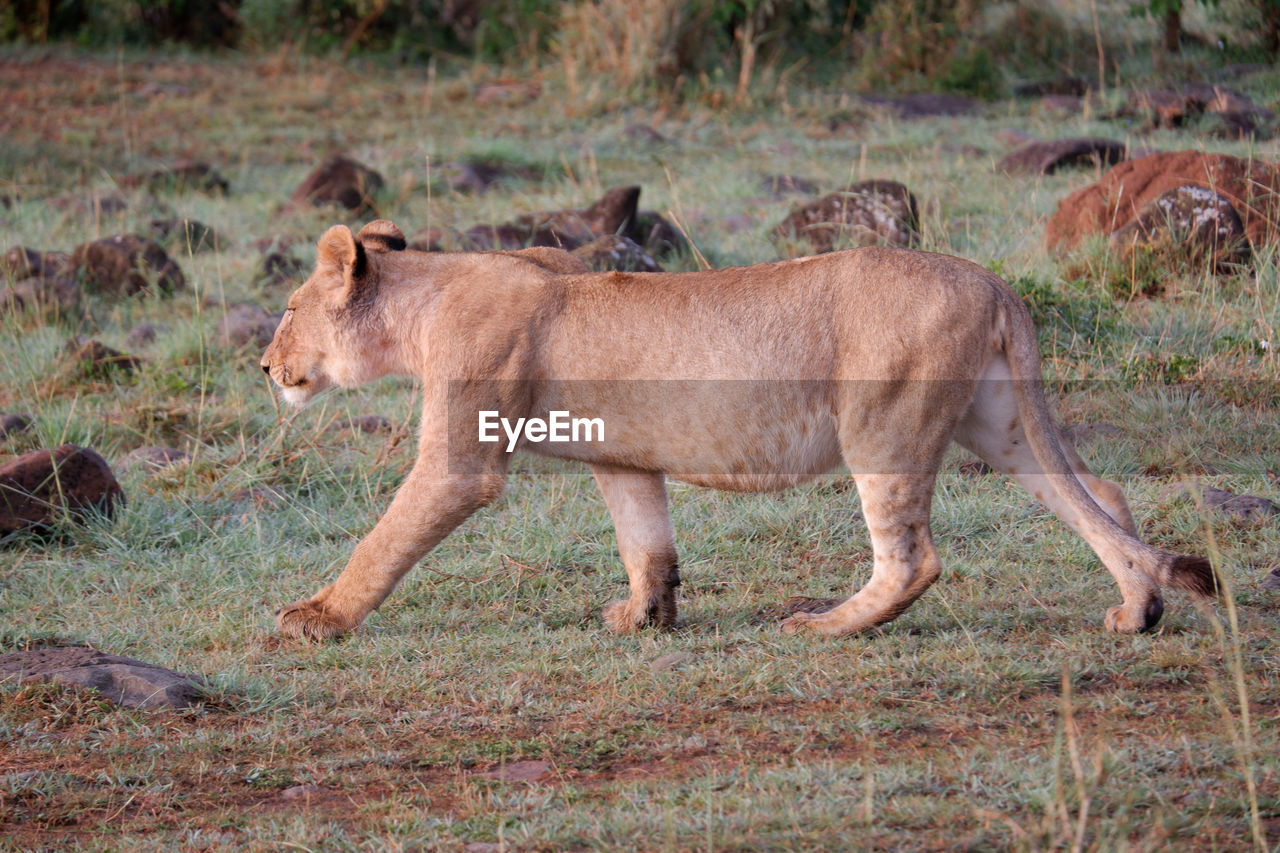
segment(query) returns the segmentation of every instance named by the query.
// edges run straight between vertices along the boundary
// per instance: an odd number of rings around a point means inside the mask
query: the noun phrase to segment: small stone
[[[5,414],[0,416],[0,439],[6,439],[23,433],[29,430],[33,424],[32,416],[21,414]]]
[[[651,665],[651,670],[656,673],[662,672],[674,669],[685,663],[695,660],[695,655],[688,652],[674,652],[662,656],[653,661]]]
[[[383,179],[379,173],[344,154],[335,154],[326,159],[307,176],[294,192],[290,200],[293,204],[317,206],[333,204],[358,213],[374,208],[372,196],[385,185]]]
[[[128,334],[125,341],[132,347],[141,347],[146,346],[152,343],[156,340],[158,332],[156,327],[151,323],[144,321],[135,326]]]
[[[96,340],[81,338],[70,339],[64,348],[64,373],[75,374],[87,378],[105,378],[117,373],[132,373],[142,365],[142,359],[123,353]]]
[[[283,313],[271,313],[256,305],[237,304],[230,307],[219,322],[217,332],[218,338],[224,346],[235,348],[251,346],[260,350],[270,344],[283,317]]]
[[[151,220],[150,230],[155,240],[182,254],[221,249],[226,245],[222,237],[211,227],[195,220],[184,218]]]
[[[185,278],[181,269],[157,243],[137,235],[124,234],[80,245],[71,252],[70,265],[76,275],[86,286],[99,292],[120,295],[157,291],[170,292],[185,287]]]
[[[286,800],[299,800],[306,801],[326,795],[328,793],[326,789],[320,786],[312,784],[300,784],[282,790],[279,794],[280,798]]]
[[[96,451],[65,443],[54,450],[42,449],[29,452],[0,467],[0,535],[33,528],[47,528],[66,514],[76,519],[93,510],[111,516],[117,502],[124,501],[124,495],[109,465]]]
[[[0,655],[0,682],[11,680],[22,682],[50,682],[71,687],[96,689],[102,697],[112,702],[133,708],[184,708],[200,700],[203,680],[193,676],[180,674],[156,665],[83,647],[49,647]]]
[[[1205,486],[1193,481],[1178,481],[1163,489],[1160,496],[1165,500],[1192,501],[1198,500],[1207,508],[1222,516],[1238,522],[1249,524],[1259,524],[1280,513],[1280,507],[1270,500],[1259,496],[1238,495],[1228,491]]]

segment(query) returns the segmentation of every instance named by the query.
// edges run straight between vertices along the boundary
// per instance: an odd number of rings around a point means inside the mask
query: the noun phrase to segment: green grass
[[[1031,180],[996,174],[1001,127],[1047,136],[1132,133],[1095,117],[1053,118],[1028,103],[996,102],[983,116],[915,122],[873,119],[853,130],[829,130],[843,92],[795,86],[780,100],[728,112],[691,98],[656,120],[671,145],[629,141],[623,129],[655,117],[645,104],[614,109],[558,102],[554,79],[531,105],[481,109],[468,94],[491,70],[479,65],[456,78],[297,59],[101,58],[15,52],[7,60],[0,186],[17,201],[0,215],[8,244],[65,250],[94,237],[140,228],[163,207],[214,226],[231,247],[179,258],[190,287],[166,299],[91,300],[74,316],[7,315],[0,320],[0,411],[34,413],[36,428],[0,443],[0,458],[67,441],[96,447],[113,463],[138,446],[167,443],[193,454],[189,466],[121,475],[129,501],[117,515],[50,542],[22,539],[0,549],[0,651],[62,637],[210,678],[210,704],[185,712],[129,711],[56,687],[0,687],[0,843],[19,849],[460,849],[476,841],[518,849],[1253,849],[1280,844],[1280,690],[1275,595],[1256,586],[1280,555],[1276,523],[1245,527],[1161,496],[1169,482],[1191,475],[1230,491],[1276,497],[1280,264],[1265,252],[1253,274],[1215,281],[1180,272],[1164,298],[1114,301],[1114,284],[1044,255],[1043,224],[1061,197],[1092,179],[1078,172]],[[279,644],[270,614],[333,578],[412,464],[418,394],[410,383],[384,382],[291,412],[274,403],[252,350],[220,345],[215,326],[228,306],[244,301],[280,310],[287,292],[254,283],[259,237],[295,239],[299,258],[339,213],[279,209],[310,166],[331,150],[348,150],[388,179],[378,209],[409,233],[432,223],[463,227],[591,201],[612,185],[641,183],[643,206],[675,215],[714,265],[772,260],[768,231],[790,208],[758,189],[761,173],[796,173],[830,189],[877,176],[904,181],[920,199],[926,246],[995,267],[1031,301],[1064,421],[1114,423],[1124,434],[1083,448],[1100,474],[1123,482],[1148,540],[1215,557],[1232,600],[1210,612],[1173,593],[1156,635],[1117,638],[1100,627],[1115,586],[1084,543],[1007,480],[962,474],[958,452],[941,473],[933,518],[944,578],[904,616],[873,634],[836,641],[780,635],[776,607],[790,595],[842,595],[869,575],[870,553],[855,491],[836,475],[781,495],[739,496],[670,484],[683,575],[681,624],[675,631],[617,638],[603,630],[598,609],[626,589],[608,516],[585,470],[526,457],[515,463],[503,500],[475,516],[423,561],[357,635],[328,645]],[[121,176],[186,157],[208,160],[232,183],[228,196],[130,194],[127,212],[97,221],[49,207],[48,197],[113,192]],[[497,155],[536,167],[544,176],[475,195],[441,190],[430,164]],[[60,372],[60,349],[79,333],[146,359],[137,376],[84,380]],[[1135,141],[1162,148],[1200,147],[1277,159],[1277,143],[1227,143],[1166,130]],[[387,416],[400,431],[375,437],[327,429],[334,420],[370,412]],[[516,760],[547,761],[552,770],[538,783],[497,781],[483,773]],[[1280,100],[1280,76],[1268,71],[1242,84],[1265,106]],[[132,348],[126,336],[142,320],[160,328],[155,343]],[[151,81],[185,86],[159,98],[138,94]],[[281,793],[301,783],[323,788],[304,802]],[[257,501],[244,491],[266,486],[281,497]]]

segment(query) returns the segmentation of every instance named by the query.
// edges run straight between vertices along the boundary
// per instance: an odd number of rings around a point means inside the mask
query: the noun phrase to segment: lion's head
[[[331,228],[318,240],[315,272],[289,297],[287,309],[261,361],[262,368],[280,387],[285,401],[300,407],[331,386],[352,387],[382,377],[391,371],[386,358],[385,326],[378,309],[378,277],[383,258],[389,253],[405,249],[404,235],[392,222],[377,220],[363,227],[357,236],[342,224]]]

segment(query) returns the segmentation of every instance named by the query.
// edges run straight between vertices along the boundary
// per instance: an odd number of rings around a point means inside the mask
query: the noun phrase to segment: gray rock
[[[156,665],[83,647],[49,647],[0,655],[0,681],[49,682],[71,687],[96,689],[104,698],[121,705],[137,708],[185,708],[200,700],[204,679],[177,673]]]
[[[1210,189],[1193,185],[1184,185],[1165,192],[1145,206],[1134,219],[1112,232],[1109,241],[1112,246],[1127,252],[1138,246],[1145,246],[1192,265],[1210,262],[1216,271],[1225,272],[1250,260],[1251,248],[1240,216],[1227,197]]]
[[[219,322],[217,331],[218,337],[224,346],[236,348],[251,346],[258,349],[264,348],[270,343],[284,313],[273,314],[258,306],[241,304],[230,307],[225,315]]]
[[[1199,501],[1207,508],[1220,515],[1235,521],[1250,524],[1261,523],[1280,513],[1280,507],[1270,500],[1262,497],[1235,494],[1228,491],[1205,486],[1193,481],[1178,481],[1163,490],[1162,497],[1167,500],[1188,501]]]
[[[918,209],[915,198],[903,184],[894,181],[874,180],[859,183],[792,210],[785,219],[774,228],[772,236],[793,254],[820,253],[846,247],[872,245],[913,246],[919,241]]]
[[[1029,142],[1006,156],[997,167],[1001,171],[1013,174],[1048,175],[1065,168],[1108,166],[1124,160],[1128,155],[1128,149],[1125,143],[1103,138],[1071,138],[1058,140]]]
[[[94,450],[65,444],[53,450],[43,449],[30,452],[0,467],[0,535],[31,529],[48,528],[63,517],[77,518],[92,510],[111,516],[117,502],[123,502],[125,496],[107,462]]]
[[[152,343],[156,340],[158,332],[157,328],[153,324],[144,321],[135,326],[127,335],[126,340],[129,345],[133,347],[139,347],[146,346]]]
[[[34,423],[31,416],[23,414],[5,414],[0,416],[0,439],[6,439],[28,431]]]
[[[1280,564],[1269,572],[1260,583],[1261,589],[1274,590],[1280,590]]]

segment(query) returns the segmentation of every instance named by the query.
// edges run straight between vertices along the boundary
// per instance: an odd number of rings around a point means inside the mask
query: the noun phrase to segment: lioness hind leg
[[[614,523],[620,554],[628,575],[631,594],[629,598],[613,602],[604,608],[603,617],[608,628],[617,633],[629,633],[649,624],[664,628],[674,626],[677,614],[676,588],[680,583],[673,532],[668,511],[664,475],[658,472],[646,472],[595,465],[592,470]]]
[[[783,621],[781,630],[789,634],[805,629],[828,635],[843,635],[863,630],[890,621],[907,609],[940,576],[941,566],[931,538],[929,517],[933,486],[932,475],[860,474],[856,480],[872,544],[874,564],[870,581],[852,597],[823,613],[797,612]]]
[[[1117,548],[1113,539],[1071,505],[1059,490],[1058,477],[1045,473],[1033,453],[1019,417],[1012,383],[1008,381],[980,382],[972,406],[957,430],[956,441],[976,454],[995,469],[1009,475],[1086,540],[1112,575],[1121,591],[1123,603],[1106,611],[1105,624],[1109,630],[1127,633],[1151,629],[1157,623],[1163,611],[1159,584],[1130,556]],[[1093,475],[1067,440],[1061,440],[1060,445],[1072,472],[1099,507],[1133,538],[1133,544],[1139,548],[1134,520],[1120,486]]]

